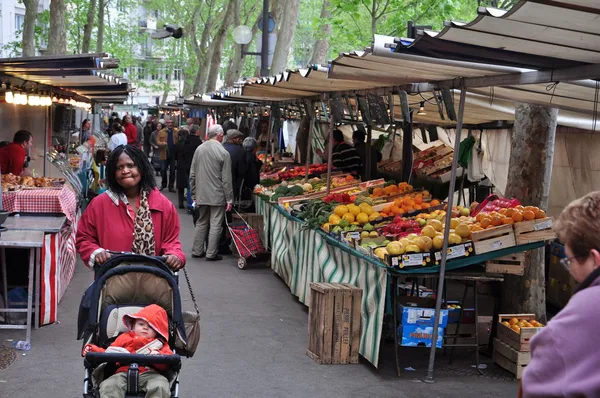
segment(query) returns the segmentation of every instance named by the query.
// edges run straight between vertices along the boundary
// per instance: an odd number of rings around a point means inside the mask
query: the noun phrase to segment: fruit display
[[[397,198],[392,202],[386,205],[382,210],[385,216],[391,216],[402,215],[417,212],[438,206],[442,203],[436,199],[431,200],[430,195],[428,191],[422,191],[420,192],[414,192]]]
[[[391,182],[386,183],[384,187],[379,187],[373,188],[370,194],[372,198],[395,196],[399,194],[409,193],[413,191],[413,187],[409,184],[405,182],[402,182],[396,185],[394,181],[389,181]]]
[[[520,334],[522,328],[541,328],[545,326],[545,325],[539,322],[534,319],[533,320],[529,319],[521,319],[514,317],[506,321],[502,321],[501,324],[507,327]]]
[[[304,178],[306,174],[306,166],[298,166],[289,169],[285,168],[277,174],[280,180],[290,180],[298,178]],[[327,173],[327,164],[313,164],[309,165],[308,174],[310,176],[319,175]]]
[[[513,224],[524,221],[531,221],[537,219],[543,219],[547,217],[545,212],[537,207],[533,206],[526,206],[518,205],[513,208],[502,208],[498,211],[493,211],[489,213],[480,212],[475,218],[476,220],[474,231],[480,231],[486,229],[490,229],[502,225]]]

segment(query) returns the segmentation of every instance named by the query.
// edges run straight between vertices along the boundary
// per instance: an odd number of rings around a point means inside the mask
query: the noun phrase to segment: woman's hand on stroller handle
[[[180,258],[176,256],[171,254],[168,254],[164,260],[164,261],[172,270],[177,271],[182,268],[183,268],[183,263]]]
[[[109,260],[112,255],[111,253],[105,250],[102,251],[96,254],[95,259],[95,264],[99,266],[103,265],[105,262]]]

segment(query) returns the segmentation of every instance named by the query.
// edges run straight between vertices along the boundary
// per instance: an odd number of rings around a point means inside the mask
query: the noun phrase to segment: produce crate
[[[431,253],[427,252],[428,253],[417,253],[397,255],[385,255],[385,262],[388,266],[401,269],[411,267],[416,267],[429,266],[434,265],[434,261]]]
[[[493,228],[475,232],[472,233],[472,240],[474,244],[475,253],[478,255],[506,248],[516,246],[516,241],[512,225],[504,225]]]
[[[514,374],[517,379],[521,379],[525,368],[531,359],[530,352],[521,352],[514,349],[502,341],[496,338],[494,341],[494,359],[496,364]]]
[[[307,355],[320,364],[354,364],[358,363],[359,348],[360,344],[362,289],[349,284],[327,283],[313,283],[309,284],[311,289],[311,298],[309,310],[308,342]]]
[[[520,334],[508,327],[502,324],[501,322],[510,320],[512,318],[531,320],[535,319],[535,314],[499,314],[497,337],[504,342],[516,350],[522,352],[526,352],[530,351],[530,340],[541,328],[521,328]]]
[[[486,272],[489,273],[506,274],[510,274],[522,276],[524,272],[524,267],[525,253],[515,253],[513,254],[493,259],[486,262]]]
[[[519,245],[541,241],[556,240],[556,234],[552,228],[554,217],[548,217],[548,218],[519,222],[514,224],[514,231],[517,245]]]
[[[454,259],[467,257],[473,254],[474,249],[473,248],[473,242],[466,242],[448,247],[448,251],[447,260],[451,260]],[[441,249],[433,252],[435,260],[435,264],[438,265],[441,261],[442,253]]]

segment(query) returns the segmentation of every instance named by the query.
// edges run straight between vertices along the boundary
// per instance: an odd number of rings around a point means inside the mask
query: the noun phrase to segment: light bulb
[[[12,104],[14,101],[14,96],[12,92],[13,91],[7,90],[5,94],[5,101],[8,103]]]

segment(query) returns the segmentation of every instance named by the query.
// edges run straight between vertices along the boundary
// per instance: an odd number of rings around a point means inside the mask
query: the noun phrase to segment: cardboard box
[[[433,326],[406,325],[400,325],[397,331],[401,346],[415,347],[420,346],[431,347],[433,334]],[[442,348],[444,331],[444,328],[440,327],[438,329],[438,337],[436,343],[436,348]]]
[[[399,310],[401,314],[401,324],[407,326],[413,326],[417,325],[424,326],[434,326],[435,304],[435,300],[430,298],[406,297],[397,299],[400,303]],[[448,320],[448,310],[442,309],[440,313],[439,327],[446,327]]]

